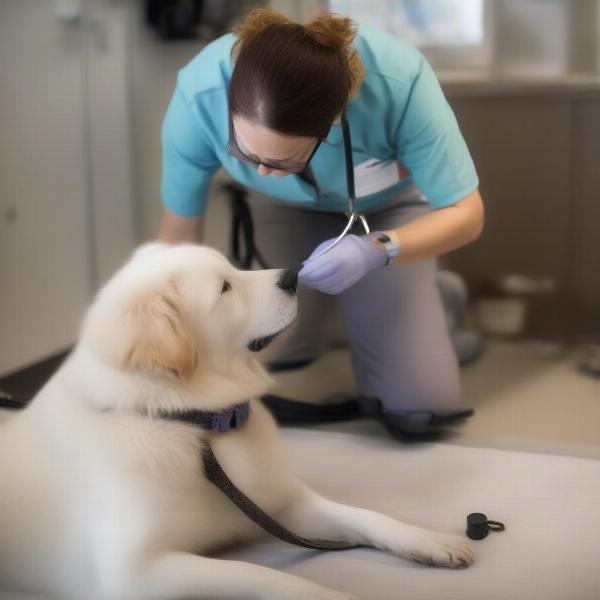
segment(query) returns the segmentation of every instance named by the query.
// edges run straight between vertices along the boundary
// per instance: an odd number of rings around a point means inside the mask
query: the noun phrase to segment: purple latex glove
[[[388,259],[385,249],[372,238],[373,234],[366,236],[347,235],[336,247],[320,256],[317,255],[333,242],[333,238],[320,244],[304,262],[302,267],[298,274],[298,282],[328,294],[338,294],[350,287],[370,271],[384,265]]]

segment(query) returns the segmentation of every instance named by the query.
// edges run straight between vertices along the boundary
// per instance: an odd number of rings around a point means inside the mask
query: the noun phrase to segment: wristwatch
[[[382,246],[386,252],[387,257],[385,265],[389,265],[400,253],[400,247],[395,243],[391,239],[388,235],[382,232],[374,232],[368,236]]]

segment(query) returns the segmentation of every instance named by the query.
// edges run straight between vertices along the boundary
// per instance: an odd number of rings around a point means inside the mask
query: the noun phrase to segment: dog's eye
[[[221,290],[221,294],[223,294],[225,293],[231,289],[231,284],[226,280],[224,280],[222,286]]]

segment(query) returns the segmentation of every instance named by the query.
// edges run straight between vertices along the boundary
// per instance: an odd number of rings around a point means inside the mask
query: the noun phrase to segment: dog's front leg
[[[240,561],[223,560],[199,556],[182,552],[172,552],[157,557],[141,570],[135,584],[130,581],[127,585],[127,593],[120,595],[119,600],[125,597],[129,600],[357,600],[353,595],[320,586],[306,579],[265,567]]]
[[[290,530],[305,537],[345,541],[377,548],[423,564],[461,568],[466,567],[475,560],[467,538],[461,536],[433,532],[398,521],[391,517],[370,510],[337,503],[321,496],[303,484],[301,493],[277,518]]]

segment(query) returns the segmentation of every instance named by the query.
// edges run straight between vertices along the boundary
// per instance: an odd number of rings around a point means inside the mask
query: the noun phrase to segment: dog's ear
[[[194,373],[198,365],[198,351],[197,344],[184,318],[181,299],[171,283],[158,290],[147,294],[136,300],[128,312],[129,344],[125,354],[123,367],[127,369],[146,372],[158,375],[165,375],[179,379],[187,379]]]

